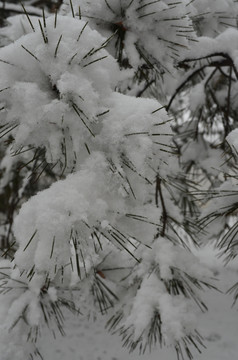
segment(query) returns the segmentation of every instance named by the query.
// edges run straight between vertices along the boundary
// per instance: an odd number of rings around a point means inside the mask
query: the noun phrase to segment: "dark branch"
[[[186,59],[182,61],[178,64],[178,67],[184,68],[188,68],[187,63],[211,58],[213,57],[217,57],[219,56],[224,58],[223,60],[219,60],[213,61],[208,64],[206,64],[193,71],[183,82],[175,91],[170,100],[166,108],[167,112],[169,110],[172,104],[172,103],[177,95],[182,89],[194,76],[198,74],[206,68],[209,67],[214,67],[218,69],[229,66],[233,69],[238,80],[238,72],[235,66],[233,61],[230,57],[230,56],[224,53],[216,53],[202,57],[190,59]]]
[[[162,219],[163,223],[161,233],[160,231],[160,236],[164,237],[165,235],[166,226],[167,222],[168,216],[166,208],[162,191],[161,183],[161,179],[160,179],[159,175],[157,175],[156,180],[156,187],[155,198],[157,208],[158,206],[158,198],[160,198],[160,200],[162,208]]]

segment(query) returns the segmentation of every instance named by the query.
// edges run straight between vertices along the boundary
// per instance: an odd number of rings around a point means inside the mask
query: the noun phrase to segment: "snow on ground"
[[[76,317],[72,316],[66,320],[66,336],[62,337],[58,336],[55,341],[48,333],[42,337],[39,348],[45,360],[159,360],[176,360],[176,355],[173,349],[160,349],[159,347],[150,354],[140,355],[136,352],[130,355],[127,350],[121,347],[121,342],[117,335],[110,335],[104,329],[104,321],[99,318],[97,322],[89,322],[80,316]],[[204,298],[209,309],[208,313],[201,315],[198,321],[198,328],[205,338],[205,344],[207,348],[203,350],[202,354],[199,354],[194,351],[194,360],[236,360],[238,356],[238,302],[233,308],[231,307],[233,300],[232,296],[213,291],[209,291],[205,294]],[[216,285],[225,293],[238,279],[238,259],[223,268],[222,260],[217,258],[217,255],[211,247],[207,247],[197,253],[202,263],[212,269],[215,275],[219,275],[220,279]]]

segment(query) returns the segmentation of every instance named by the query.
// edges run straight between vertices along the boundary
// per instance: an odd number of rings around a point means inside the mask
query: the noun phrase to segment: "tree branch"
[[[197,58],[186,59],[182,61],[178,64],[178,67],[185,68],[187,68],[187,63],[211,58],[213,57],[217,57],[219,56],[224,58],[223,60],[219,60],[213,61],[208,64],[206,64],[195,70],[191,73],[175,91],[170,100],[166,108],[167,112],[169,110],[172,104],[172,103],[177,95],[182,89],[194,76],[198,74],[203,70],[208,67],[215,67],[218,69],[229,66],[233,69],[237,79],[238,79],[238,72],[235,66],[233,61],[230,56],[226,54],[221,52],[222,53],[216,53]]]

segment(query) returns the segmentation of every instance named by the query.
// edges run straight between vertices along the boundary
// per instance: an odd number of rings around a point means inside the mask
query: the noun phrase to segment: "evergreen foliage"
[[[6,3],[4,12],[21,14],[8,17],[7,26],[1,29],[0,67],[1,159],[0,172],[1,300],[0,317],[1,321],[0,346],[4,359],[43,359],[37,345],[42,330],[64,335],[64,321],[68,310],[79,316],[95,316],[99,312],[105,316],[105,325],[108,330],[121,336],[124,345],[132,351],[138,348],[142,353],[156,345],[174,347],[178,359],[193,359],[193,351],[200,351],[204,346],[202,337],[196,329],[196,313],[208,311],[202,299],[202,290],[215,288],[211,272],[203,267],[193,253],[193,248],[215,239],[228,261],[237,256],[237,192],[236,188],[238,147],[236,123],[237,107],[237,60],[238,38],[237,21],[238,3],[232,0],[183,0],[178,2],[139,0],[66,0],[62,2],[48,2],[48,8],[40,10],[43,1],[25,1],[21,4]],[[237,300],[237,283],[230,291]]]

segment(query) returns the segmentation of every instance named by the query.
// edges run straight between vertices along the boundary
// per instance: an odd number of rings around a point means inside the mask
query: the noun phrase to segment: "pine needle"
[[[38,61],[40,60],[32,53],[32,52],[22,45],[20,46],[35,59]]]
[[[88,24],[88,21],[87,21],[80,32],[79,37],[78,35],[77,42],[78,42],[83,32]]]
[[[80,113],[80,111],[78,107],[74,102],[72,105],[72,106],[74,110],[81,120],[92,136],[95,137],[95,135],[91,130],[83,119]]]
[[[55,15],[54,24],[54,28],[56,28],[57,24],[57,15],[58,13],[56,9],[55,11]]]
[[[107,55],[105,56],[104,56],[95,60],[94,60],[83,66],[84,67],[86,67],[97,62],[102,60],[108,57]]]
[[[24,252],[30,244],[31,242],[34,238],[37,232],[37,230],[35,230],[35,231],[31,237],[23,250]]]
[[[44,42],[44,43],[48,43],[48,39],[45,33],[44,32],[40,19],[38,19],[38,21],[40,28],[41,32]]]
[[[53,238],[51,251],[50,256],[50,260],[52,258],[54,249],[55,241],[55,235]]]
[[[70,5],[73,19],[74,17],[75,19],[75,15],[73,7],[72,0],[70,0]]]
[[[20,3],[26,16],[33,31],[34,33],[35,31],[35,29],[31,21],[28,13],[27,12],[23,3]]]
[[[59,46],[62,39],[62,34],[61,34],[57,43],[54,55],[55,59],[56,58]]]

